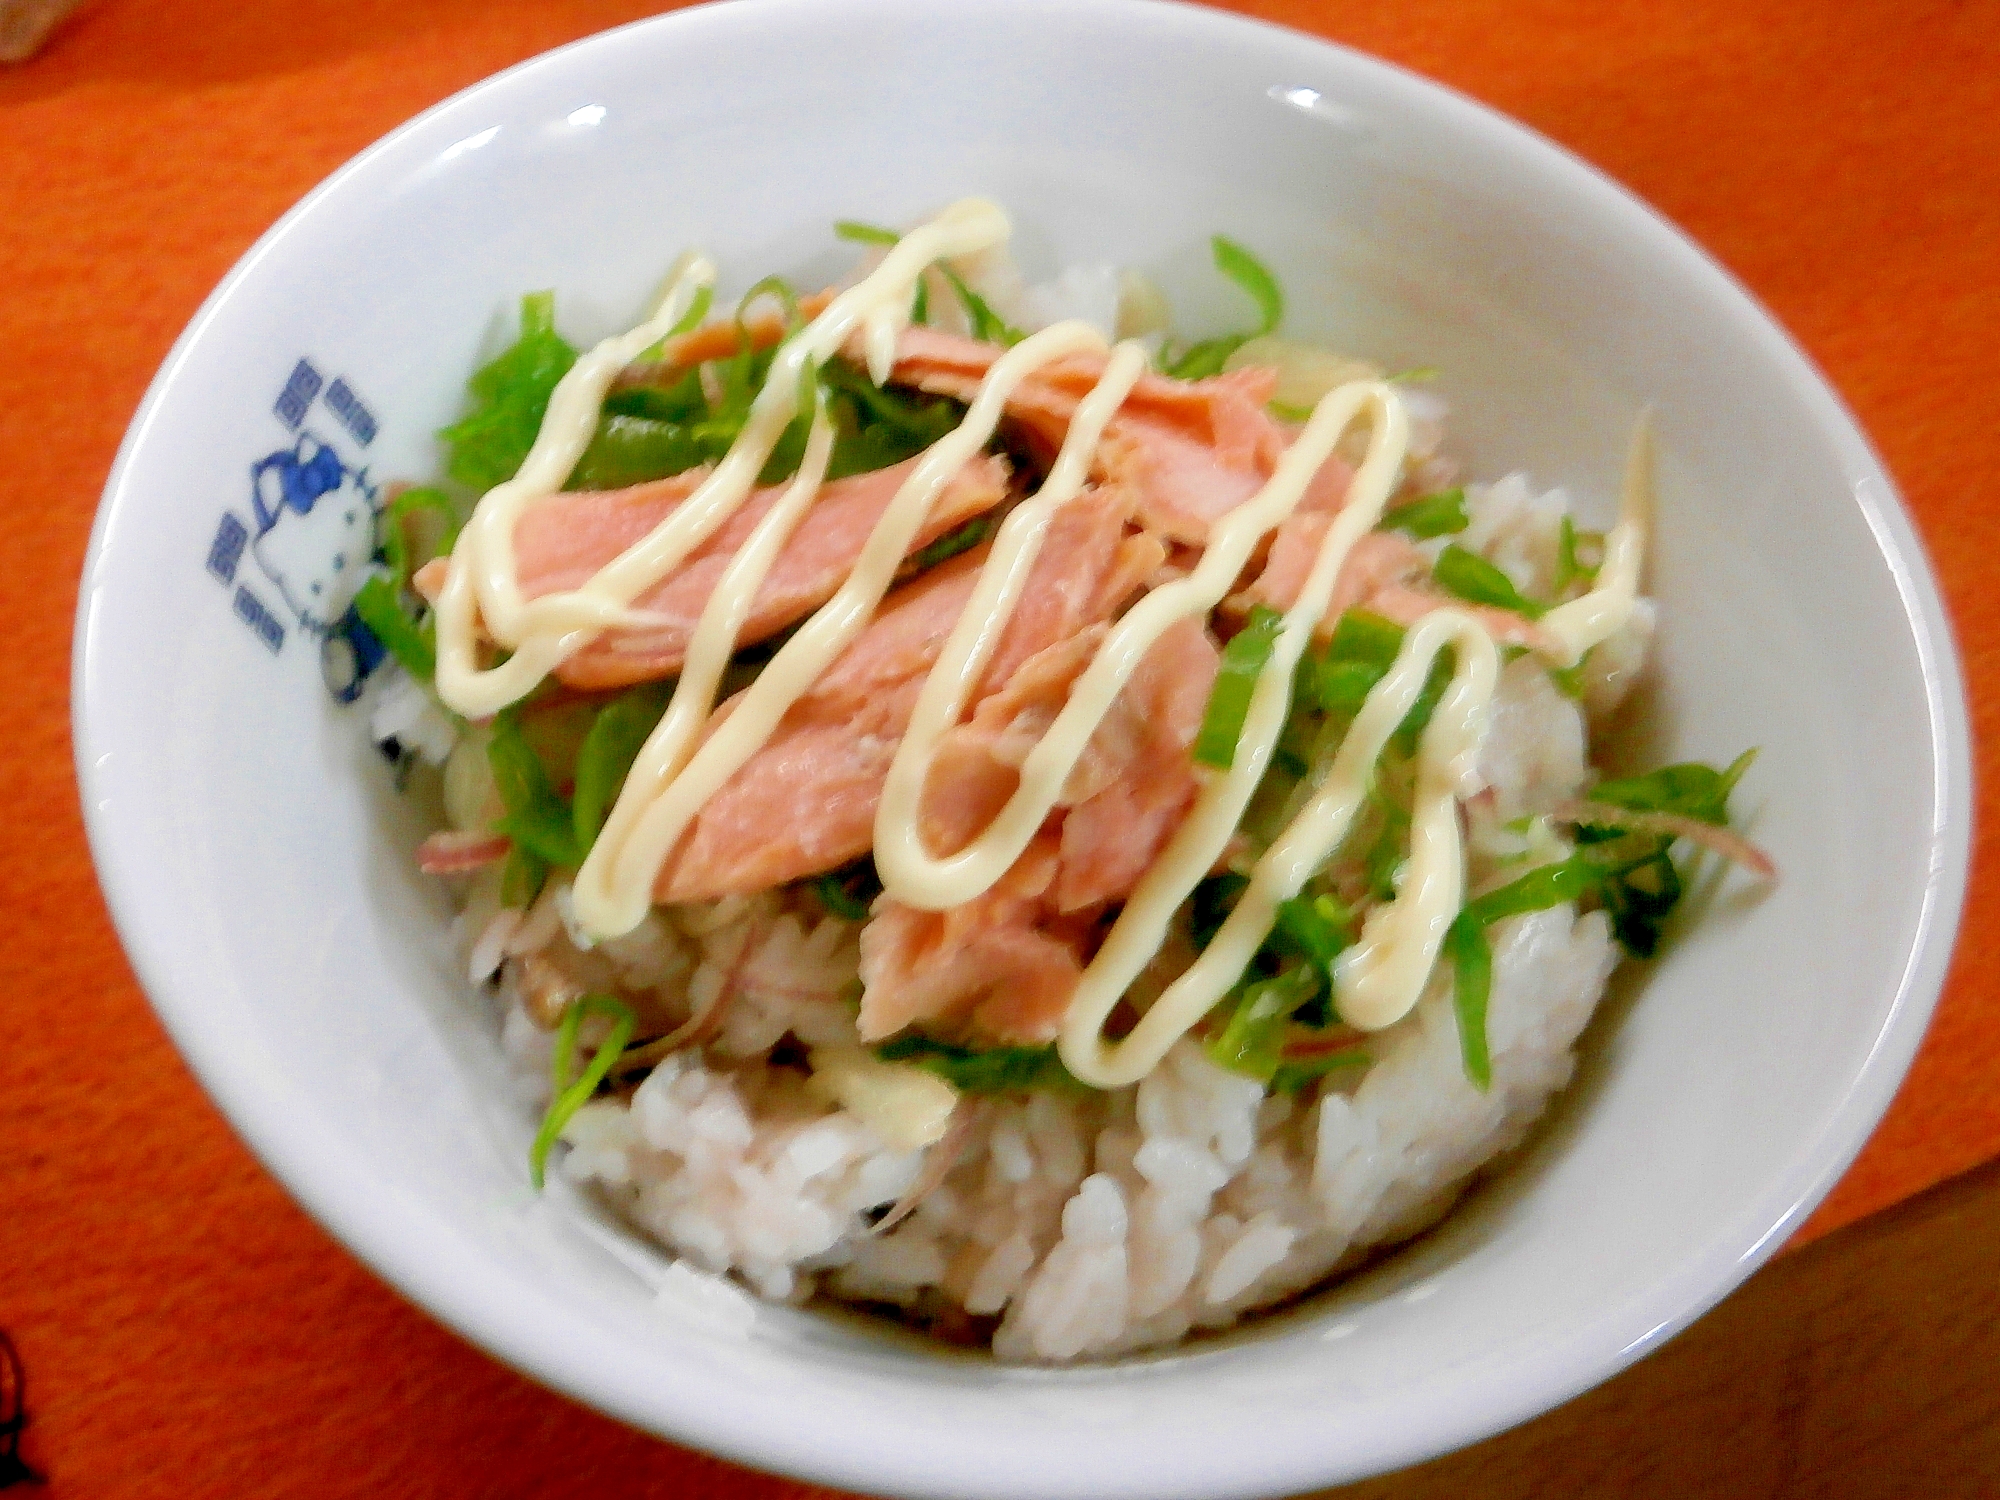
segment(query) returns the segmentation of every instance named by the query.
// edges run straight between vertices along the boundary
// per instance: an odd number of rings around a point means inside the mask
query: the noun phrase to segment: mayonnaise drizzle
[[[701,807],[766,742],[784,715],[868,624],[940,492],[954,475],[985,448],[1019,382],[1043,363],[1077,352],[1103,349],[1101,336],[1087,323],[1067,322],[1044,329],[1007,351],[990,369],[960,426],[931,447],[885,509],[843,586],[797,630],[736,701],[727,719],[677,768],[675,755],[685,745],[655,731],[613,812],[621,836],[611,836],[612,821],[590,851],[574,889],[574,909],[584,930],[600,938],[630,931],[646,914],[659,870]],[[706,723],[708,704],[685,722]],[[676,700],[690,687],[684,675]],[[719,586],[708,608],[718,608]]]
[[[526,505],[559,489],[590,440],[605,391],[619,370],[667,333],[715,271],[704,257],[687,258],[657,314],[632,332],[605,341],[579,360],[556,388],[539,436],[519,475],[485,495],[455,547],[438,604],[438,690],[447,707],[470,718],[490,715],[526,694],[548,673],[610,625],[657,623],[628,609],[632,600],[683,562],[743,504],[782,432],[796,413],[807,368],[831,357],[864,321],[873,361],[884,328],[891,353],[919,274],[938,258],[966,254],[1006,240],[1010,225],[998,206],[971,198],[955,204],[898,242],[869,277],[840,295],[800,334],[781,345],[739,437],[708,477],[653,530],[577,589],[522,601],[512,542],[513,530]],[[477,669],[473,623],[475,599],[488,634],[514,654],[497,668]]]
[[[1102,433],[1146,368],[1142,350],[1121,343],[1071,420],[1062,450],[1040,490],[1003,523],[969,601],[927,678],[886,782],[875,825],[875,856],[889,896],[919,909],[944,910],[978,897],[1016,861],[1056,804],[1073,768],[1147,651],[1180,619],[1206,616],[1233,586],[1259,542],[1292,512],[1348,427],[1367,411],[1368,450],[1257,682],[1230,770],[1207,772],[1193,808],[1134,891],[1080,983],[1061,1028],[1060,1054],[1077,1078],[1107,1089],[1136,1081],[1237,982],[1276,916],[1341,844],[1385,744],[1416,699],[1440,650],[1455,651],[1455,671],[1419,745],[1410,853],[1393,900],[1377,909],[1335,970],[1338,1009],[1351,1025],[1379,1029],[1406,1015],[1428,982],[1444,932],[1461,905],[1463,869],[1457,802],[1478,789],[1477,761],[1499,666],[1494,640],[1467,612],[1442,606],[1410,628],[1394,666],[1367,697],[1320,788],[1257,862],[1247,890],[1207,948],[1116,1044],[1102,1037],[1104,1019],[1160,948],[1174,914],[1221,856],[1268,765],[1289,709],[1290,683],[1353,545],[1377,523],[1408,456],[1408,417],[1393,386],[1366,380],[1327,393],[1260,493],[1216,521],[1195,570],[1146,594],[1116,624],[1025,761],[1016,792],[984,831],[952,855],[933,855],[919,829],[924,784],[941,739],[959,720],[1013,613],[1056,512],[1081,492]],[[575,590],[522,600],[511,534],[524,508],[561,486],[588,442],[611,379],[677,322],[715,270],[703,257],[684,257],[648,322],[591,350],[559,384],[522,472],[485,496],[454,551],[438,602],[440,697],[459,713],[480,717],[516,700],[604,628],[656,623],[631,602],[678,566],[742,505],[796,407],[809,371],[857,337],[875,383],[887,381],[916,281],[934,262],[1003,242],[1009,225],[996,205],[964,199],[898,242],[871,273],[780,347],[739,439],[701,485],[651,532]],[[1049,361],[1105,348],[1089,325],[1065,322],[1032,335],[992,363],[960,426],[927,451],[884,511],[842,587],[796,631],[707,738],[717,690],[761,582],[818,495],[831,451],[831,425],[816,412],[800,472],[727,566],[698,620],[674,694],[573,885],[574,912],[583,931],[601,938],[631,930],[648,910],[659,871],[705,802],[747,761],[871,619],[945,484],[988,443],[1018,382]],[[1628,464],[1621,509],[1593,590],[1541,618],[1551,655],[1566,667],[1623,625],[1635,602],[1651,514],[1651,431],[1642,419]],[[491,638],[514,654],[494,669],[476,667],[475,607]]]

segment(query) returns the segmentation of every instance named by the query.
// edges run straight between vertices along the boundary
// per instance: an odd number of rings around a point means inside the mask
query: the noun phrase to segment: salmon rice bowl
[[[536,1188],[558,1173],[699,1274],[731,1277],[766,1299],[858,1304],[1015,1363],[1096,1360],[1166,1346],[1288,1302],[1432,1225],[1569,1081],[1578,1039],[1623,956],[1652,957],[1699,867],[1772,879],[1771,861],[1730,827],[1730,799],[1752,756],[1606,778],[1594,761],[1646,662],[1657,616],[1642,587],[1653,501],[1651,435],[1641,420],[1610,530],[1585,530],[1562,491],[1459,475],[1429,380],[1285,337],[1283,289],[1250,248],[1217,235],[1212,258],[1249,310],[1239,332],[1179,340],[1160,289],[1136,270],[1084,265],[1032,284],[1010,258],[1007,213],[967,198],[904,231],[842,221],[859,263],[840,284],[807,295],[773,275],[718,309],[716,265],[687,252],[638,326],[580,353],[556,332],[552,293],[524,298],[518,339],[471,377],[467,415],[442,433],[444,478],[393,490],[356,611],[388,655],[371,688],[373,738],[441,815],[416,860],[455,893],[457,946],[539,1125],[526,1165]]]

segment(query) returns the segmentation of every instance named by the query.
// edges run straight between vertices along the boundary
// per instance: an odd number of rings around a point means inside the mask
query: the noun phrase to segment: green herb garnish
[[[1283,616],[1271,607],[1259,605],[1253,608],[1244,626],[1222,649],[1220,666],[1192,753],[1196,762],[1225,770],[1231,768],[1259,677],[1270,659],[1283,624]]]
[[[974,517],[941,536],[911,556],[903,566],[912,571],[924,571],[981,544],[994,529],[995,522],[989,514]]]
[[[901,238],[895,231],[861,221],[849,220],[838,220],[833,224],[836,237],[853,242],[884,246],[894,246]]]
[[[1461,487],[1428,495],[1388,511],[1378,525],[1377,530],[1401,530],[1418,541],[1463,531],[1470,522],[1465,507],[1465,494]]]
[[[393,574],[393,588],[398,591],[408,586],[412,574],[433,556],[449,555],[460,528],[458,512],[447,495],[436,488],[413,488],[401,492],[384,510],[382,520],[382,554]],[[439,536],[434,546],[420,559],[411,553],[406,526],[407,520],[420,512],[440,517]]]
[[[1465,600],[1518,613],[1531,620],[1540,618],[1546,611],[1545,607],[1523,596],[1504,572],[1486,559],[1454,543],[1445,547],[1434,566],[1433,577],[1440,587]]]
[[[1491,1084],[1485,1024],[1492,960],[1484,929],[1505,918],[1594,897],[1610,916],[1617,941],[1636,957],[1649,958],[1656,952],[1663,925],[1683,895],[1683,881],[1670,853],[1673,837],[1584,824],[1577,825],[1578,849],[1565,860],[1540,867],[1464,906],[1448,931],[1443,948],[1455,968],[1457,1009],[1466,1076],[1482,1090]],[[1728,821],[1727,799],[1756,755],[1752,749],[1721,771],[1697,762],[1667,766],[1641,776],[1599,783],[1590,793],[1592,801],[1644,811],[1668,813],[1724,827]]]
[[[1294,1014],[1319,994],[1321,981],[1311,966],[1302,965],[1271,978],[1257,980],[1243,986],[1225,1025],[1204,1044],[1209,1057],[1221,1067],[1268,1084],[1280,1066],[1286,1032]]]
[[[1666,766],[1640,776],[1600,782],[1589,790],[1590,801],[1639,810],[1676,814],[1720,826],[1728,822],[1727,799],[1757,755],[1754,749],[1745,752],[1721,772],[1701,763],[1684,763]]]
[[[352,605],[359,618],[412,677],[428,683],[435,673],[435,649],[423,630],[406,614],[393,587],[378,575],[369,577],[355,594]]]
[[[555,386],[575,362],[577,352],[554,331],[554,293],[546,291],[523,296],[518,341],[474,375],[468,385],[474,398],[474,409],[462,420],[437,435],[451,450],[447,468],[452,477],[482,492],[515,476],[533,445]]]
[[[1229,357],[1253,337],[1273,333],[1282,321],[1284,306],[1283,292],[1275,276],[1247,249],[1219,234],[1211,239],[1214,266],[1247,294],[1257,306],[1259,317],[1257,329],[1199,341],[1175,356],[1161,355],[1166,373],[1179,379],[1201,379],[1220,373]]]
[[[541,761],[520,730],[518,712],[508,711],[496,717],[487,746],[490,769],[506,812],[494,831],[508,833],[517,849],[524,849],[548,866],[576,867],[584,859],[571,810],[554,788]]]
[[[530,1173],[533,1186],[539,1192],[544,1184],[547,1156],[564,1128],[595,1092],[631,1039],[637,1020],[632,1008],[608,995],[587,994],[576,1000],[566,1009],[558,1026],[551,1066],[554,1095],[534,1139],[530,1154]],[[582,1020],[591,1012],[609,1017],[612,1023],[609,1033],[595,1050],[589,1064],[578,1078],[570,1079]]]
[[[574,845],[579,853],[587,856],[643,745],[664,712],[669,692],[665,684],[642,684],[623,693],[600,709],[578,750],[571,809]]]
[[[871,855],[865,855],[859,860],[811,879],[809,887],[829,913],[848,922],[865,921],[875,897],[881,894],[883,887]]]
[[[1560,523],[1558,546],[1558,562],[1554,593],[1559,597],[1576,581],[1594,582],[1598,569],[1594,566],[1586,566],[1579,559],[1579,539],[1587,539],[1601,552],[1603,537],[1601,533],[1579,533],[1569,515],[1565,514]]]
[[[1333,967],[1338,955],[1352,943],[1353,914],[1331,893],[1312,897],[1302,894],[1277,905],[1274,926],[1266,945],[1279,953],[1305,959],[1331,992],[1334,980]]]
[[[873,1051],[883,1061],[910,1063],[937,1074],[962,1092],[980,1094],[1015,1092],[1054,1087],[1079,1090],[1083,1088],[1064,1067],[1054,1046],[970,1048],[908,1033],[879,1044]]]
[[[1334,1072],[1354,1068],[1365,1068],[1374,1060],[1367,1051],[1358,1046],[1304,1058],[1287,1059],[1280,1062],[1269,1082],[1269,1092],[1295,1095],[1310,1084]]]

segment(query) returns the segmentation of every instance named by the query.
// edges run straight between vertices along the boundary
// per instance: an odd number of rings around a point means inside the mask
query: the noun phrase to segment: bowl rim
[[[1884,465],[1826,376],[1748,289],[1682,231],[1626,187],[1555,141],[1446,85],[1322,37],[1180,0],[1032,0],[1044,8],[1142,26],[1165,19],[1224,48],[1258,35],[1319,52],[1456,130],[1477,132],[1530,159],[1650,239],[1761,342],[1855,478],[1850,491],[1892,576],[1923,675],[1932,775],[1928,879],[1894,996],[1878,1034],[1834,1114],[1795,1166],[1755,1197],[1754,1223],[1716,1237],[1704,1254],[1581,1336],[1500,1378],[1480,1377],[1477,1403],[1389,1434],[1358,1460],[1299,1441],[1230,1455],[1227,1470],[1133,1479],[1130,1494],[1248,1496],[1316,1487],[1422,1461],[1501,1431],[1570,1399],[1655,1349],[1712,1307],[1775,1252],[1849,1166],[1889,1105],[1921,1041],[1947,974],[1968,883],[1973,819],[1970,722],[1958,650],[1927,553]],[[332,172],[263,233],[203,301],[154,376],[119,446],[91,532],[79,592],[72,651],[72,740],[87,837],[107,905],[140,984],[182,1055],[250,1151],[325,1230],[397,1290],[477,1346],[536,1381],[637,1427],[748,1464],[818,1482],[917,1496],[950,1480],[889,1452],[838,1453],[807,1447],[758,1415],[684,1404],[670,1408],[544,1338],[541,1324],[492,1295],[503,1283],[468,1256],[389,1233],[358,1183],[343,1178],[337,1150],[284,1127],[237,1058],[203,1029],[200,1008],[182,999],[167,958],[145,946],[140,913],[151,899],[114,816],[100,809],[103,743],[90,692],[94,597],[117,516],[142,502],[127,486],[168,391],[197,344],[274,251],[353,178],[557,60],[626,43],[634,33],[665,33],[697,45],[701,27],[762,23],[773,10],[821,21],[835,9],[821,0],[736,0],[646,17],[545,51],[466,87],[387,133]],[[1084,1494],[1043,1466],[957,1479],[954,1490],[995,1495]],[[952,21],[1022,11],[1022,0],[959,0]],[[841,11],[908,15],[902,0],[844,0]]]

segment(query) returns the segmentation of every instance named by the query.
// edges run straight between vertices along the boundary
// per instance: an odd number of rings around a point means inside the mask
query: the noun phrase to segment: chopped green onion
[[[1266,945],[1280,953],[1296,956],[1310,964],[1330,990],[1334,982],[1333,966],[1340,953],[1350,945],[1353,914],[1330,893],[1313,898],[1301,894],[1277,905],[1273,929]]]
[[[1248,250],[1220,235],[1212,237],[1211,246],[1215,268],[1249,295],[1259,310],[1259,323],[1256,330],[1201,340],[1175,355],[1162,354],[1163,368],[1171,377],[1187,380],[1205,379],[1221,372],[1229,357],[1252,337],[1273,332],[1282,320],[1284,303],[1281,286],[1268,269]],[[1286,420],[1301,420],[1305,418],[1287,416]]]
[[[1409,811],[1377,787],[1372,787],[1369,796],[1381,814],[1382,822],[1364,859],[1365,877],[1370,895],[1379,901],[1390,901],[1396,896],[1396,879],[1405,861],[1404,851],[1408,844],[1412,819]]]
[[[483,491],[513,477],[533,445],[555,385],[575,362],[577,352],[554,332],[554,292],[537,292],[522,298],[518,341],[474,375],[469,383],[475,406],[464,419],[438,434],[451,450],[448,469],[454,479]]]
[[[1011,346],[1021,341],[1026,335],[997,315],[986,301],[973,291],[960,274],[947,263],[940,261],[936,268],[951,287],[965,308],[971,327],[972,337],[980,341]]]
[[[1224,1028],[1206,1041],[1205,1050],[1216,1064],[1231,1071],[1269,1083],[1281,1063],[1285,1034],[1294,1013],[1318,994],[1322,981],[1310,965],[1302,965],[1272,978],[1254,981],[1244,987]]]
[[[836,220],[834,226],[835,233],[839,238],[852,242],[885,246],[894,246],[901,238],[895,231],[856,220]]]
[[[571,811],[552,786],[547,771],[521,731],[516,713],[504,712],[495,719],[487,747],[490,768],[506,813],[494,831],[508,833],[517,848],[524,848],[548,865],[572,867],[581,864],[583,856]]]
[[[1271,334],[1283,319],[1284,301],[1282,289],[1274,275],[1247,249],[1221,235],[1215,235],[1211,242],[1214,263],[1217,269],[1240,287],[1257,305],[1259,312],[1258,334]]]
[[[352,602],[355,612],[366,626],[409,673],[420,681],[429,682],[435,673],[435,649],[418,625],[404,612],[395,592],[383,578],[377,575],[368,578],[357,592]]]
[[[938,538],[914,554],[907,560],[905,567],[917,572],[929,569],[982,543],[995,527],[991,515],[981,515],[972,518]]]
[[[735,317],[740,349],[751,344],[751,334],[744,316],[760,297],[770,296],[780,303],[782,322],[788,334],[796,331],[803,325],[798,296],[789,281],[779,275],[770,275],[754,284],[739,301]]]
[[[1434,580],[1450,593],[1474,603],[1516,612],[1531,620],[1538,619],[1546,612],[1545,607],[1523,596],[1504,572],[1486,559],[1454,543],[1449,545],[1441,552],[1433,570]]]
[[[1492,954],[1482,926],[1467,922],[1462,914],[1448,929],[1442,948],[1454,967],[1454,1008],[1461,1043],[1462,1065],[1466,1078],[1482,1093],[1491,1087],[1490,1047],[1487,1031],[1487,1012],[1491,986]]]
[[[1197,342],[1166,364],[1164,372],[1173,378],[1192,381],[1211,377],[1220,373],[1229,356],[1251,337],[1246,334],[1234,334]]]
[[[1641,776],[1600,782],[1589,790],[1590,800],[1616,806],[1681,815],[1716,825],[1726,825],[1729,817],[1727,803],[1730,794],[1758,753],[1754,748],[1746,752],[1721,773],[1702,763],[1683,763],[1663,767]]]
[[[1584,697],[1586,688],[1584,670],[1590,652],[1586,651],[1576,664],[1568,668],[1546,667],[1547,675],[1558,691],[1571,700],[1580,700]]]
[[[1021,1046],[975,1049],[908,1033],[879,1044],[873,1051],[883,1061],[915,1064],[941,1077],[963,1092],[979,1094],[1018,1092],[1050,1087],[1077,1090],[1082,1088],[1064,1066],[1054,1046],[1032,1047]]]
[[[1269,1082],[1269,1092],[1281,1094],[1296,1094],[1307,1086],[1331,1073],[1352,1068],[1365,1068],[1374,1060],[1366,1050],[1357,1047],[1328,1053],[1316,1057],[1284,1060],[1279,1064]]]
[[[881,894],[883,887],[871,855],[863,857],[849,864],[813,878],[809,883],[814,894],[831,914],[846,921],[857,922],[865,920],[875,897]]]
[[[1598,570],[1596,566],[1583,564],[1579,557],[1579,540],[1593,544],[1600,556],[1604,538],[1600,532],[1579,533],[1569,515],[1565,514],[1561,519],[1559,531],[1557,576],[1555,582],[1555,593],[1558,598],[1576,581],[1594,582]]]
[[[973,339],[1012,346],[1026,336],[996,314],[988,303],[970,288],[961,275],[947,263],[940,261],[935,267],[951,287],[965,308]],[[893,246],[901,239],[894,231],[854,220],[840,220],[835,223],[835,232],[842,239],[870,245]],[[927,290],[924,280],[919,277],[912,314],[913,322],[926,323],[929,315]]]
[[[1443,949],[1455,967],[1455,1009],[1459,1027],[1464,1071],[1470,1082],[1483,1091],[1491,1086],[1491,1067],[1485,1019],[1491,984],[1492,954],[1484,930],[1499,920],[1576,901],[1601,888],[1602,872],[1588,857],[1580,853],[1558,863],[1539,867],[1465,905],[1447,931]]]
[[[1384,376],[1386,382],[1398,384],[1418,384],[1433,381],[1441,377],[1441,371],[1438,367],[1413,367]]]
[[[382,516],[382,553],[391,570],[396,591],[406,587],[413,572],[433,556],[449,555],[460,528],[457,510],[443,491],[433,488],[412,488],[401,493],[387,506]],[[411,555],[406,527],[407,518],[421,511],[442,517],[439,540],[420,562]]]
[[[695,292],[687,309],[660,340],[641,353],[636,363],[650,363],[662,358],[666,341],[688,333],[700,326],[713,304],[714,293],[712,285],[701,285]]]
[[[1402,628],[1374,613],[1352,608],[1341,616],[1316,672],[1315,697],[1324,712],[1357,713],[1371,690],[1389,672],[1400,650],[1404,634]]]
[[[544,1186],[547,1157],[567,1124],[594,1094],[631,1039],[637,1020],[632,1008],[609,995],[586,994],[575,1001],[565,1010],[557,1032],[551,1067],[554,1095],[534,1140],[530,1154],[530,1178],[537,1192]],[[591,1012],[609,1017],[612,1028],[593,1053],[591,1061],[578,1078],[570,1079],[582,1020]]]
[[[548,873],[548,863],[522,845],[516,842],[511,848],[502,874],[501,899],[503,907],[525,910],[540,893]]]
[[[699,425],[655,419],[607,411],[570,477],[569,488],[584,490],[618,490],[684,472],[714,458],[715,443],[706,440]]]
[[[1311,406],[1301,405],[1273,400],[1267,403],[1267,408],[1272,415],[1283,421],[1294,423],[1303,423],[1309,421],[1315,408]]]
[[[1260,605],[1252,610],[1244,627],[1223,647],[1220,666],[1193,750],[1193,758],[1199,763],[1226,770],[1232,766],[1256,685],[1272,654],[1284,620],[1275,609]]]
[[[1401,530],[1418,541],[1463,531],[1469,523],[1465,507],[1465,495],[1462,488],[1454,488],[1423,497],[1388,511],[1378,525],[1377,530]]]
[[[643,684],[622,694],[600,709],[578,750],[571,811],[576,850],[587,856],[640,751],[665,710],[667,694],[662,684]]]
[[[918,326],[929,326],[929,290],[927,277],[920,275],[917,280],[911,310],[911,322]]]

